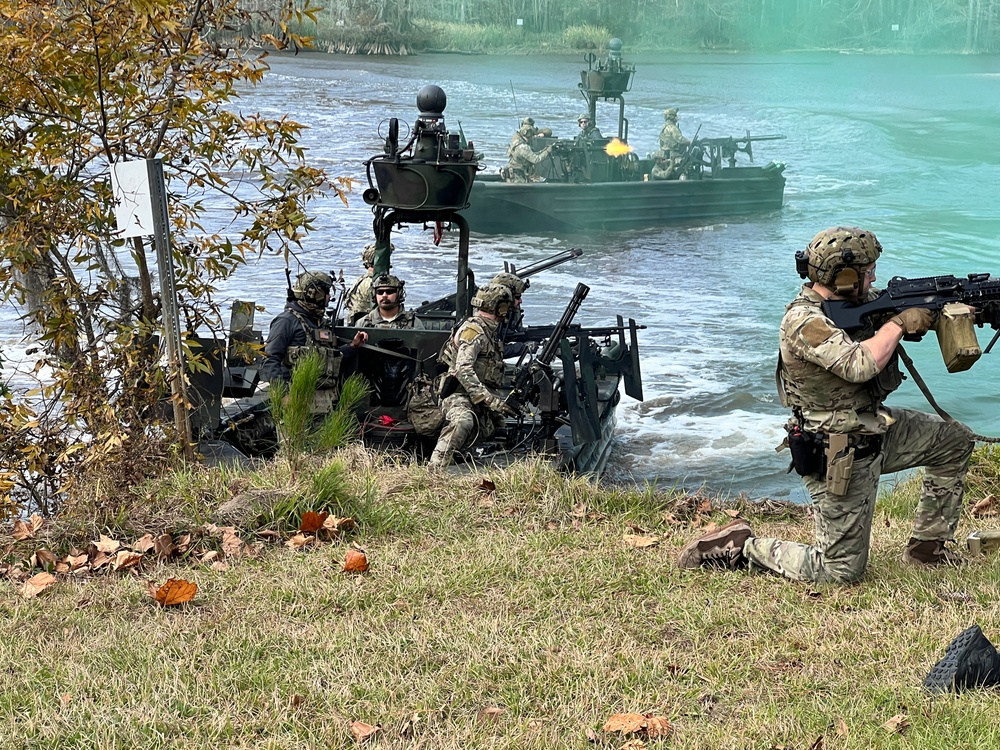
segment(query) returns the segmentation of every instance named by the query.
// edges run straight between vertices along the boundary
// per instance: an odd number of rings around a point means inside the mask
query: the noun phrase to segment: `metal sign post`
[[[124,237],[152,235],[156,255],[161,295],[161,311],[175,424],[178,434],[182,455],[187,459],[193,459],[193,440],[187,396],[182,343],[170,238],[168,207],[162,159],[151,159],[142,161],[116,163],[112,169],[112,181],[116,204],[116,214],[118,225]]]

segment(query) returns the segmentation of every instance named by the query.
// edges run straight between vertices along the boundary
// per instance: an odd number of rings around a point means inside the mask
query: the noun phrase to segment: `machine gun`
[[[524,279],[557,266],[581,256],[584,252],[579,248],[572,248],[517,270],[510,262],[504,262],[504,270]],[[455,308],[455,293],[434,301],[425,302],[413,310],[418,315],[440,312],[453,312]]]
[[[599,339],[621,334],[631,330],[643,330],[648,327],[644,325],[630,326],[626,325],[595,327],[583,326],[574,323],[568,326],[561,337],[584,337]],[[504,338],[504,343],[533,342],[540,342],[552,338],[558,326],[548,325],[541,326],[530,326],[522,330],[508,333]]]
[[[787,138],[782,134],[772,134],[756,136],[751,136],[748,129],[744,138],[725,137],[715,138],[703,138],[697,141],[697,145],[702,147],[708,151],[713,168],[720,166],[722,159],[728,160],[728,166],[732,168],[736,166],[736,153],[742,152],[747,154],[752,163],[753,155],[752,143],[765,141],[782,140]],[[692,141],[692,147],[696,143]]]
[[[589,286],[578,282],[571,298],[558,323],[552,326],[548,340],[535,359],[528,365],[520,366],[514,374],[511,392],[505,400],[517,411],[522,405],[530,401],[535,391],[547,383],[551,387],[553,379],[551,369],[551,364],[559,352],[562,340],[566,335],[576,314],[590,290]],[[544,411],[551,411],[542,405]]]
[[[859,304],[844,300],[827,300],[820,305],[824,313],[838,327],[847,332],[857,331],[866,325],[866,320],[872,316],[898,313],[909,308],[926,308],[940,313],[936,329],[938,339],[947,368],[950,373],[968,369],[981,355],[972,325],[988,325],[998,331],[984,351],[988,354],[1000,336],[1000,278],[991,277],[990,273],[976,273],[963,279],[950,275],[909,279],[894,276],[888,283],[886,289],[873,300]],[[974,307],[974,315],[967,313],[968,308],[961,307],[952,316],[947,306],[956,304]]]

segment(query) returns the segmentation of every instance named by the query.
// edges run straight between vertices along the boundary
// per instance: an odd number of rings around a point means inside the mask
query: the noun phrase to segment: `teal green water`
[[[613,476],[755,496],[801,496],[798,480],[783,473],[787,461],[774,453],[786,414],[776,402],[773,378],[777,323],[799,285],[792,256],[821,228],[839,224],[860,225],[875,231],[887,251],[877,267],[881,277],[1000,271],[1000,216],[996,195],[1000,181],[1000,57],[904,57],[831,54],[635,56],[624,56],[639,67],[627,102],[631,144],[641,152],[653,151],[664,106],[678,106],[684,134],[708,136],[783,133],[788,140],[759,144],[756,162],[785,161],[788,181],[784,209],[771,214],[698,226],[556,239],[544,237],[474,238],[471,265],[480,277],[498,270],[504,259],[524,264],[570,246],[583,247],[585,256],[534,281],[524,301],[529,323],[554,323],[578,279],[593,286],[579,320],[604,325],[619,311],[649,326],[641,335],[646,401],[640,405],[625,398],[619,412],[620,436],[611,467]],[[572,136],[583,101],[576,89],[581,62],[576,56],[524,57],[424,56],[394,59],[311,55],[272,58],[272,74],[243,100],[244,110],[288,115],[311,126],[303,139],[317,162],[335,174],[363,177],[362,160],[379,149],[389,116],[413,122],[415,93],[427,82],[442,86],[450,97],[445,116],[452,129],[459,120],[492,171],[505,162],[504,151],[519,118],[528,115],[563,136]],[[933,337],[908,347],[941,405],[982,433],[1000,434],[998,350],[961,375],[946,373]],[[358,253],[371,234],[371,213],[356,194],[347,210],[336,200],[317,206],[319,231],[306,244],[302,257],[311,267],[359,273]],[[406,279],[410,301],[438,297],[453,278],[454,237],[434,248],[428,232],[412,227],[396,235],[395,271]],[[227,291],[234,297],[254,297],[268,308],[257,320],[265,324],[282,306],[284,278],[281,263],[269,257],[238,277]],[[926,409],[917,388],[908,380],[889,404]],[[17,336],[10,309],[0,312],[0,344]],[[598,126],[611,126],[611,106],[598,108]],[[980,331],[983,346],[992,332]]]

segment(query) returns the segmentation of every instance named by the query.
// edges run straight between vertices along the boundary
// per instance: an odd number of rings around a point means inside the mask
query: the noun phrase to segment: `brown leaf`
[[[68,693],[61,694],[59,699],[62,706],[68,706],[72,702],[73,698],[72,694]]]
[[[311,534],[317,532],[324,524],[329,514],[325,511],[318,512],[314,511],[309,511],[302,515],[300,526],[300,531],[304,534]]]
[[[30,599],[37,596],[55,583],[55,576],[50,573],[42,572],[26,580],[19,590],[23,598]]]
[[[179,536],[174,543],[175,551],[174,549],[174,554],[181,555],[188,551],[192,538],[190,533]]]
[[[477,720],[479,723],[490,724],[497,724],[505,709],[501,707],[491,706],[493,707],[486,707],[480,710],[477,715]]]
[[[298,533],[284,543],[286,544],[284,545],[296,550],[301,549],[315,540],[315,536],[306,536],[302,533]]]
[[[224,561],[215,561],[210,564],[210,569],[217,572],[223,572],[229,570],[229,564]]]
[[[117,571],[133,567],[139,564],[143,558],[142,554],[137,553],[127,550],[122,550],[116,554],[113,565],[113,570]]]
[[[646,730],[649,738],[668,737],[672,730],[672,725],[666,717],[647,715],[647,723]]]
[[[323,529],[327,531],[336,533],[353,530],[356,526],[356,520],[352,517],[342,517],[329,516],[323,523]]]
[[[162,560],[170,558],[176,550],[171,534],[165,533],[155,539],[153,548],[158,558]]]
[[[696,513],[710,513],[712,509],[711,500],[706,498],[701,500],[698,505],[696,509]]]
[[[834,723],[836,733],[841,736],[845,737],[849,735],[849,729],[847,724],[843,719],[838,717]]]
[[[29,523],[20,519],[16,519],[13,526],[12,535],[15,540],[20,541],[28,540],[34,538],[35,530]]]
[[[585,730],[585,735],[588,742],[592,743],[596,743],[600,742],[600,736],[592,728],[588,727]]]
[[[200,561],[203,564],[209,564],[215,561],[219,558],[219,552],[215,550],[211,550],[206,552],[201,556]]]
[[[625,534],[622,538],[626,545],[642,549],[652,547],[658,545],[660,540],[656,537]]]
[[[227,528],[223,531],[222,542],[222,548],[223,552],[227,558],[232,558],[240,556],[243,543],[234,529]]]
[[[619,750],[645,750],[647,744],[642,739],[634,738],[623,744]]]
[[[350,726],[351,732],[357,742],[364,742],[376,735],[381,729],[380,725],[373,726],[360,721],[353,721]]]
[[[71,552],[64,558],[64,562],[69,566],[71,570],[76,570],[87,564],[88,560],[88,556],[84,553],[77,553],[75,554]]]
[[[486,494],[493,495],[496,493],[496,487],[495,483],[491,480],[487,479],[483,479],[480,485],[476,489],[481,492]]]
[[[183,579],[171,578],[158,588],[151,584],[146,591],[153,590],[153,596],[159,605],[164,607],[182,604],[191,601],[194,597],[198,589],[197,584]]]
[[[369,570],[369,565],[365,552],[358,550],[351,549],[346,552],[343,568],[343,572],[352,573],[362,573]]]
[[[55,566],[57,559],[53,553],[44,548],[39,548],[34,554],[35,565],[45,570],[50,570]]]
[[[647,530],[633,523],[626,523],[626,526],[632,530],[634,534],[639,535],[645,535],[648,533]]]
[[[901,713],[894,716],[886,722],[883,726],[888,732],[893,733],[903,734],[910,728],[910,723],[905,713]]]
[[[155,543],[151,534],[147,533],[133,543],[132,548],[136,553],[144,554],[155,547]]]
[[[824,746],[824,735],[819,735],[809,747],[808,750],[823,750]]]
[[[102,534],[100,539],[91,543],[96,550],[108,554],[112,554],[117,552],[121,545],[119,541],[111,539]]]
[[[109,563],[111,558],[103,552],[97,551],[91,560],[91,569],[96,571]]]
[[[1000,514],[1000,508],[993,494],[989,494],[974,504],[971,510],[971,515],[980,517],[993,516]]]
[[[604,732],[616,732],[624,735],[644,732],[646,725],[646,718],[643,714],[629,713],[612,715],[606,722],[603,728]]]
[[[256,532],[258,536],[265,539],[277,540],[280,539],[281,535],[278,531],[274,530],[264,530]]]

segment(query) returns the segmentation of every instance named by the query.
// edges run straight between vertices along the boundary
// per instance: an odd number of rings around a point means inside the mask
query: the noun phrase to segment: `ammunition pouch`
[[[407,386],[406,414],[416,433],[425,436],[435,436],[443,425],[444,417],[439,401],[435,394],[436,389],[432,380],[424,375],[418,375]]]

